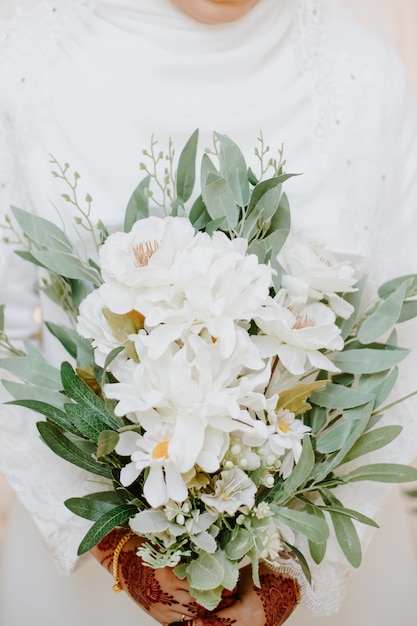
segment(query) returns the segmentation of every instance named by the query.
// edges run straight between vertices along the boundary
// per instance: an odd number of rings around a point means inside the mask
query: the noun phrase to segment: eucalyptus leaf
[[[99,273],[89,265],[83,262],[76,256],[70,253],[54,251],[50,250],[46,251],[42,250],[37,251],[33,250],[31,253],[33,257],[41,266],[50,271],[67,278],[85,280],[91,283],[96,287],[100,286],[102,280]]]
[[[37,247],[51,250],[71,253],[74,249],[73,245],[69,240],[64,231],[50,221],[46,219],[33,214],[16,207],[12,206],[11,209],[16,220],[24,233],[35,243]]]
[[[360,406],[374,401],[374,396],[373,394],[349,388],[338,384],[330,383],[326,385],[325,389],[314,392],[311,396],[311,401],[320,406],[330,409],[348,409]]]
[[[405,281],[379,305],[365,320],[359,329],[358,336],[359,341],[363,344],[369,344],[377,340],[391,330],[400,317],[402,307],[407,290],[407,284]]]
[[[358,280],[355,285],[355,290],[344,295],[344,299],[353,306],[354,310],[348,319],[341,320],[339,325],[342,337],[345,340],[350,334],[357,323],[360,312],[360,306],[367,279],[366,274]]]
[[[206,208],[206,206],[201,195],[194,201],[194,202],[190,211],[189,219],[193,226],[197,231],[203,231],[207,225],[211,220],[211,218]]]
[[[383,284],[378,288],[378,294],[381,299],[386,299],[400,287],[403,283],[407,283],[407,287],[406,298],[410,297],[417,296],[417,274],[408,274],[391,279]]]
[[[398,348],[390,348],[390,346],[382,346],[381,349],[374,349],[370,348],[345,350],[335,356],[333,360],[334,365],[339,368],[344,372],[355,374],[369,374],[386,370],[396,365],[404,359],[409,352],[409,350]]]
[[[60,324],[55,324],[50,322],[46,322],[46,326],[51,334],[59,340],[70,356],[77,360],[78,366],[92,365],[94,361],[94,356],[90,341],[80,336],[74,329],[66,327]]]
[[[67,399],[59,390],[45,389],[44,387],[40,387],[33,385],[29,385],[26,383],[19,383],[12,381],[3,379],[1,382],[10,395],[16,400],[31,400],[43,402],[62,409]]]
[[[394,367],[393,369],[387,372],[386,371],[377,373],[370,375],[362,375],[359,380],[358,385],[361,391],[372,393],[375,397],[375,408],[379,407],[388,397],[396,384],[398,377],[398,368]]]
[[[352,431],[352,423],[348,422],[342,422],[324,433],[317,441],[316,448],[317,451],[325,454],[329,454],[338,451],[343,447]]]
[[[191,196],[195,183],[196,155],[198,140],[198,130],[195,130],[189,138],[182,151],[179,158],[176,179],[176,188],[177,196],[185,203]]]
[[[218,175],[208,174],[203,196],[207,210],[212,219],[217,221],[223,218],[219,225],[224,225],[229,230],[233,231],[237,225],[238,219],[238,211],[232,191],[227,181]]]
[[[37,425],[38,430],[43,440],[49,448],[59,456],[71,463],[94,474],[110,479],[112,479],[112,474],[110,468],[103,464],[97,462],[89,455],[80,450],[71,440],[66,437],[58,427],[51,423],[47,422],[38,422]]]
[[[360,566],[362,559],[362,553],[361,544],[355,526],[350,518],[340,513],[330,509],[330,515],[338,542],[349,563],[356,568]]]
[[[310,553],[313,559],[316,564],[320,564],[323,560],[326,552],[327,544],[327,540],[321,541],[319,542],[310,540],[308,542]],[[327,523],[323,512],[320,507],[316,506],[312,504],[308,504],[306,507],[307,512],[311,515],[315,515],[325,523]]]
[[[248,204],[249,198],[249,192],[248,169],[243,154],[235,142],[225,135],[214,133],[220,145],[219,158],[220,173],[227,182],[232,192],[235,204],[243,208]]]
[[[0,358],[0,366],[20,379],[32,385],[54,390],[62,390],[62,385],[60,379],[59,372],[56,368],[50,365],[42,358],[23,356]]]
[[[332,512],[344,515],[359,522],[370,526],[375,528],[379,528],[379,525],[371,518],[359,512],[343,506],[344,505],[339,506],[336,505],[332,506],[322,506],[321,509],[330,513]]]
[[[374,429],[363,434],[352,447],[341,463],[346,463],[354,459],[374,451],[382,448],[386,446],[399,436],[402,430],[402,427],[397,425],[391,425]]]
[[[280,506],[276,506],[271,504],[271,508],[277,519],[282,521],[291,528],[296,531],[301,533],[311,540],[320,543],[326,541],[329,535],[329,530],[326,521],[319,517],[311,514],[306,511],[301,511]]]
[[[146,194],[146,190],[149,188],[150,182],[150,176],[146,176],[137,186],[133,192],[128,202],[125,213],[124,224],[124,232],[130,232],[134,223],[141,219],[149,217],[149,200]]]
[[[343,475],[343,479],[347,482],[352,482],[366,480],[387,483],[402,483],[416,481],[417,479],[417,468],[408,465],[388,463],[381,463],[377,464],[370,464],[353,470],[347,474]]]
[[[126,522],[136,512],[136,507],[129,505],[119,505],[106,512],[97,520],[84,537],[78,549],[78,555],[81,555],[89,551],[101,541],[110,531]]]
[[[307,434],[303,439],[302,448],[302,452],[298,461],[290,475],[284,480],[280,480],[269,492],[266,499],[270,502],[280,503],[285,501],[289,497],[301,486],[306,482],[310,475],[314,466],[315,460],[314,453],[310,438]]]

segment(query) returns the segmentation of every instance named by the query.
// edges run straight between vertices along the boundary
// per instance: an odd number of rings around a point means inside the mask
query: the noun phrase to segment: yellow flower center
[[[288,423],[281,421],[278,424],[278,428],[281,432],[286,433],[290,430],[290,427]]]
[[[169,457],[168,448],[169,442],[170,441],[167,440],[160,442],[156,445],[152,451],[151,456],[153,459],[157,460],[164,459],[168,459]]]
[[[158,250],[159,246],[158,241],[154,240],[153,242],[149,241],[143,242],[139,244],[133,248],[133,255],[134,253],[136,267],[142,267],[147,266],[150,259],[154,253]]]

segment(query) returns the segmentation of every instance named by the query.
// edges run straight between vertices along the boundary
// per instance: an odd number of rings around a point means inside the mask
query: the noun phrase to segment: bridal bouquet
[[[282,158],[266,162],[268,150],[261,141],[256,151],[261,167],[260,177],[248,168],[238,147],[227,137],[216,133],[213,152],[202,155],[200,190],[194,195],[198,132],[192,134],[177,162],[171,145],[167,158],[155,151],[155,141],[145,155],[153,166],[142,165],[146,175],[132,195],[126,212],[124,232],[109,234],[103,224],[92,225],[89,210],[91,198],[87,196],[87,209],[81,208],[76,195],[79,174],[70,179],[68,164],[53,171],[71,187],[64,199],[81,210],[77,221],[97,240],[97,259],[81,257],[63,229],[14,207],[13,212],[28,246],[18,254],[48,271],[40,287],[74,319],[74,326],[46,323],[73,359],[56,370],[31,343],[1,360],[1,365],[20,377],[24,383],[4,381],[15,402],[46,417],[37,424],[42,439],[56,454],[104,480],[103,490],[65,502],[72,511],[94,522],[78,549],[80,554],[89,550],[116,526],[127,526],[144,539],[138,554],[149,567],[172,566],[179,577],[187,579],[192,596],[208,610],[217,607],[223,589],[235,588],[241,559],[251,559],[255,585],[259,584],[258,561],[276,562],[283,551],[292,551],[309,578],[307,561],[299,539],[304,536],[314,562],[324,559],[330,524],[350,564],[360,566],[361,549],[354,521],[377,526],[373,520],[342,505],[343,485],[353,481],[405,482],[416,479],[417,471],[404,465],[358,463],[357,458],[388,445],[402,429],[393,425],[378,426],[384,403],[396,382],[398,365],[408,351],[396,345],[395,324],[416,315],[417,276],[403,276],[380,287],[378,300],[366,309],[361,303],[365,281],[348,261],[337,259],[307,233],[291,231]],[[161,176],[156,173],[161,162],[166,164]],[[12,351],[3,334],[3,345]]]

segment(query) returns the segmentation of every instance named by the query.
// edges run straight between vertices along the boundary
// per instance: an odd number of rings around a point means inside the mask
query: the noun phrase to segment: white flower
[[[343,345],[340,329],[335,323],[335,316],[332,310],[324,304],[318,302],[304,306],[299,305],[290,309],[279,304],[279,293],[277,299],[262,311],[261,317],[255,321],[264,334],[253,338],[263,357],[278,355],[282,364],[291,374],[300,375],[307,371],[311,367],[335,372],[339,371],[329,358],[320,352],[322,349],[342,351]]]
[[[164,219],[152,217],[137,222],[130,233],[117,233],[108,237],[101,250],[100,257],[105,284],[100,287],[101,294],[108,308],[114,313],[123,314],[133,310],[144,315],[151,357],[158,358],[169,343],[183,337],[183,333],[191,331],[198,335],[205,329],[219,342],[223,356],[228,357],[234,349],[236,338],[236,320],[250,321],[259,307],[268,300],[272,274],[271,267],[259,263],[256,255],[247,255],[247,240],[238,238],[231,240],[222,232],[215,232],[212,237],[202,232],[195,234],[192,225],[187,219],[170,217]]]
[[[280,410],[273,419],[270,416],[271,423],[268,429],[269,433],[268,438],[268,442],[264,449],[267,458],[268,448],[274,454],[282,458],[280,473],[285,479],[289,476],[292,470],[294,463],[298,463],[302,450],[302,440],[305,434],[310,433],[310,428],[304,425],[302,421],[296,418],[293,413],[287,410]]]
[[[353,307],[337,294],[355,291],[354,285],[356,280],[354,267],[347,261],[338,262],[334,256],[318,241],[302,232],[290,232],[283,247],[278,255],[278,259],[285,271],[281,283],[283,288],[288,290],[294,299],[307,304],[308,299],[319,300],[326,298],[336,314],[347,319],[353,312]]]
[[[122,382],[106,385],[104,390],[107,397],[119,400],[115,410],[118,415],[135,414],[136,420],[146,430],[154,428],[156,423],[172,427],[170,454],[182,472],[188,472],[196,463],[206,471],[213,472],[217,470],[229,444],[229,433],[239,431],[245,434],[247,445],[261,445],[267,437],[266,423],[259,419],[255,419],[247,408],[247,404],[270,410],[270,402],[265,399],[264,390],[257,375],[245,370],[245,363],[267,368],[255,349],[249,335],[243,329],[237,329],[237,342],[230,358],[223,358],[218,343],[212,341],[210,337],[202,337],[191,334],[187,336],[184,345],[170,344],[167,352],[156,360],[147,357],[148,346],[138,337],[136,344],[140,360]],[[265,385],[269,378],[260,376]]]
[[[219,478],[216,480],[213,494],[203,494],[201,497],[208,507],[215,509],[218,513],[226,513],[232,517],[240,507],[245,506],[252,508],[255,502],[256,486],[253,482],[242,469],[235,467],[234,469],[222,471]]]
[[[131,431],[122,432],[115,451],[121,456],[131,456],[131,462],[122,468],[120,477],[121,483],[125,486],[132,484],[146,467],[150,469],[144,484],[143,492],[146,499],[152,507],[157,507],[166,503],[169,499],[179,502],[186,500],[188,491],[180,472],[170,458],[170,441],[171,433],[169,429],[163,428],[154,432],[146,432],[143,436]]]

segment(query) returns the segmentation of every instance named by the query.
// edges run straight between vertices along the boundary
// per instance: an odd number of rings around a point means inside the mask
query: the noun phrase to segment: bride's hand
[[[142,540],[134,534],[123,547],[118,558],[118,573],[121,587],[137,604],[157,621],[166,625],[170,623],[191,618],[202,614],[201,609],[189,594],[186,581],[179,580],[170,567],[155,569],[144,565],[141,558],[137,556],[136,552]],[[91,551],[93,555],[109,572],[113,574],[113,558],[114,552],[126,531],[117,529],[111,532]]]
[[[231,626],[235,624],[239,626],[281,626],[291,614],[299,601],[299,590],[298,583],[291,577],[274,573],[261,564],[260,569],[260,577],[261,587],[258,588],[254,585],[250,566],[244,567],[241,571],[233,605],[227,608],[221,608],[205,616],[198,617],[192,620],[187,626]]]

